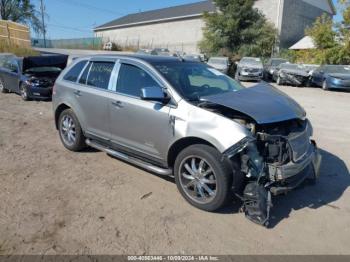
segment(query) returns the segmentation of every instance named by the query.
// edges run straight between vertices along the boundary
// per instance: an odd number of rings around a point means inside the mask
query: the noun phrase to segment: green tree
[[[40,13],[35,9],[35,5],[29,0],[0,0],[0,13],[1,19],[6,20],[12,20],[10,21],[26,24],[32,27],[34,31],[39,32],[43,32],[44,30],[41,23],[40,18]]]
[[[206,25],[204,29],[204,38],[200,44],[200,48],[205,52],[211,54],[235,55],[244,56],[256,56],[267,57],[271,55],[276,39],[277,31],[270,22],[269,24],[263,14],[254,7],[255,0],[214,0],[217,7],[218,11],[212,14],[206,13],[204,17],[205,19]]]

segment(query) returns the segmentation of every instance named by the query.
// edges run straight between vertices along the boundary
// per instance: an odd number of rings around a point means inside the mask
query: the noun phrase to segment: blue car
[[[316,85],[317,86],[321,87],[325,90],[334,89],[345,90],[349,90],[350,92],[350,65],[324,65],[314,71],[311,78],[312,83]]]
[[[52,95],[52,89],[55,81],[63,69],[66,67],[68,58],[67,56],[59,55],[46,56],[18,57],[12,54],[4,54],[0,56],[0,93],[8,93],[10,92],[20,94],[23,100],[38,99],[51,99]]]

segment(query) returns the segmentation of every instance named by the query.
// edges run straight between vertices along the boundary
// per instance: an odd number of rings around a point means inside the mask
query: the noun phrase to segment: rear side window
[[[76,82],[81,72],[85,66],[87,62],[88,61],[82,61],[80,62],[79,62],[69,70],[67,74],[65,75],[63,79],[68,81],[75,82]]]
[[[89,72],[87,80],[87,85],[107,90],[108,88],[109,83],[110,79],[115,63],[109,62],[94,62],[91,66],[90,72]]]
[[[145,71],[135,66],[127,64],[122,64],[119,72],[117,85],[116,92],[136,97],[140,97],[141,93],[141,89],[147,87],[157,87],[161,88],[159,84]]]

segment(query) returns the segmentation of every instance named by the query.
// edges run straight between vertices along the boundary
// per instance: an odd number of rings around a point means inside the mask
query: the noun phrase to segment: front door
[[[147,87],[157,88],[162,89],[162,85],[147,69],[140,65],[129,62],[121,62],[116,87],[116,92],[111,96],[109,105],[110,109],[111,129],[111,139],[113,143],[131,149],[137,153],[144,154],[162,162],[164,161],[163,157],[168,148],[170,138],[172,134],[171,123],[169,120],[169,115],[170,107],[161,103],[141,100],[141,89]]]

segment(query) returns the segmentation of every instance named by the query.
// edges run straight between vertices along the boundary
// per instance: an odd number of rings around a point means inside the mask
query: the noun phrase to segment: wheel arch
[[[57,130],[58,128],[58,120],[60,115],[63,111],[67,109],[71,109],[71,107],[64,103],[61,104],[56,108],[55,113],[55,126]]]
[[[216,149],[217,149],[213,144],[204,139],[196,137],[186,137],[178,140],[172,144],[168,151],[167,158],[167,163],[169,167],[173,167],[175,162],[176,158],[181,151],[186,148],[192,145],[199,144],[204,144],[212,147]]]

